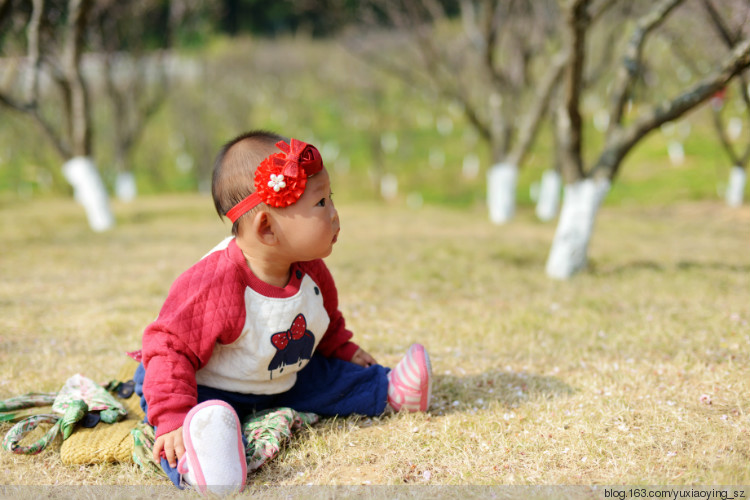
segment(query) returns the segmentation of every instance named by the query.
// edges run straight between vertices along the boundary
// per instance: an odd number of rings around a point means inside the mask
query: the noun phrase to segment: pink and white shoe
[[[388,375],[389,382],[388,393],[388,404],[396,411],[405,410],[410,412],[425,411],[429,408],[431,397],[432,373],[430,359],[422,344],[413,344],[409,349],[404,357]]]
[[[247,473],[246,460],[239,419],[236,413],[230,405],[220,400],[211,400],[198,405],[189,412],[183,424],[183,438],[186,451],[179,463],[177,469],[186,483],[196,488],[202,493],[211,493],[219,495],[226,495],[243,490],[246,481]]]

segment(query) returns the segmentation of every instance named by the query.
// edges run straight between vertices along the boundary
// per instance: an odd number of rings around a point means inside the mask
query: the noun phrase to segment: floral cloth
[[[29,393],[22,396],[14,397],[0,402],[0,421],[14,421],[15,416],[19,413],[15,410],[27,409],[33,407],[48,406],[54,403],[57,393]]]
[[[30,393],[0,402],[0,421],[18,422],[7,433],[2,442],[3,448],[16,454],[36,454],[44,450],[61,430],[63,441],[70,436],[76,423],[80,421],[91,411],[96,411],[103,422],[113,423],[124,417],[127,413],[123,406],[105,389],[86,377],[77,374],[69,378],[58,393]],[[26,434],[43,423],[50,423],[54,425],[40,439],[28,446],[21,446],[20,442]],[[52,404],[52,413],[34,414],[28,409]]]
[[[113,423],[125,417],[128,411],[110,392],[78,373],[67,380],[59,393],[44,393],[36,392],[0,401],[0,422],[16,422],[3,439],[2,445],[6,450],[19,454],[36,454],[44,450],[62,430],[63,440],[70,436],[76,424],[92,411],[97,411],[104,422]],[[246,457],[248,470],[256,470],[275,457],[296,431],[319,422],[319,416],[313,413],[298,412],[290,408],[277,408],[253,414],[244,420],[242,428],[246,443]],[[131,432],[134,445],[132,459],[143,471],[166,476],[160,465],[153,460],[152,451],[155,439],[153,427],[141,422]],[[19,444],[25,435],[40,425],[47,423],[53,426],[37,441],[27,446]],[[50,407],[54,413],[40,412],[41,407]],[[111,385],[114,390],[122,384]]]
[[[318,422],[319,418],[317,414],[297,412],[288,407],[258,413],[246,419],[243,423],[243,433],[247,441],[246,454],[248,470],[256,470],[277,455],[284,444],[291,439],[292,433],[306,426],[312,425]]]
[[[2,444],[3,448],[14,453],[21,454],[37,454],[46,448],[49,443],[57,436],[60,428],[60,416],[51,414],[30,415],[10,429],[6,435]],[[21,446],[19,443],[25,434],[36,428],[40,423],[51,423],[55,425],[40,439],[28,446]]]
[[[124,417],[128,413],[120,402],[119,402],[105,389],[91,380],[79,374],[76,374],[68,379],[56,398],[52,408],[57,413],[64,414],[67,409],[77,401],[84,401],[88,407],[88,411],[97,411],[102,421],[106,423],[113,423]]]
[[[318,422],[320,417],[313,413],[306,413],[298,412],[289,408],[278,408],[257,413],[245,419],[242,425],[243,434],[246,441],[246,457],[248,471],[256,470],[269,461],[276,457],[281,449],[291,438],[294,432]],[[153,460],[152,455],[153,444],[155,440],[153,428],[145,423],[131,431],[135,444],[133,455],[133,461],[145,472],[166,476],[160,465]]]

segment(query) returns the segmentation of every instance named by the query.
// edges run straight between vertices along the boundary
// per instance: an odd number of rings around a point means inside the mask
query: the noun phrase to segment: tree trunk
[[[538,219],[544,222],[552,221],[558,214],[562,189],[563,179],[561,171],[562,169],[560,152],[565,141],[561,136],[563,130],[558,122],[559,107],[551,112],[553,119],[553,124],[554,162],[553,168],[547,169],[544,173],[541,180],[539,194],[536,207],[536,214]]]
[[[137,196],[137,186],[134,174],[128,167],[127,160],[128,152],[131,148],[132,142],[128,139],[130,131],[126,131],[124,125],[120,123],[115,125],[116,136],[115,141],[115,151],[114,166],[117,173],[115,179],[114,194],[120,201],[129,202],[133,201]],[[124,110],[120,109],[116,115],[123,117]]]
[[[91,159],[87,157],[74,157],[66,162],[63,167],[63,173],[66,179],[73,187],[75,200],[84,207],[91,229],[97,232],[107,231],[113,227],[115,222],[110,208],[108,195],[98,170]]]
[[[487,198],[489,215],[491,222],[498,225],[506,223],[513,218],[515,211],[517,182],[518,180],[518,166],[510,163],[501,162],[492,166],[488,172],[487,177]]]
[[[68,117],[70,144],[73,157],[63,165],[63,174],[74,190],[75,199],[83,206],[91,229],[97,232],[109,230],[114,226],[114,218],[109,205],[109,197],[99,172],[91,158],[91,119],[88,90],[81,71],[81,60],[84,43],[84,35],[88,15],[92,5],[91,0],[69,0],[69,17],[67,22],[62,61],[67,87]]]
[[[557,279],[567,279],[586,267],[587,261],[588,246],[593,232],[595,219],[602,202],[610,190],[611,183],[608,179],[602,178],[596,179],[588,178],[566,186],[564,191],[563,204],[558,224],[546,265],[546,272],[548,276]]]
[[[123,170],[118,173],[115,180],[115,194],[120,201],[129,202],[133,201],[137,196],[137,186],[133,172]]]
[[[729,184],[726,191],[725,199],[727,204],[731,207],[738,207],[743,204],[746,181],[746,170],[739,166],[735,166],[730,170]]]
[[[586,52],[586,34],[590,27],[591,16],[588,10],[592,0],[572,0],[566,14],[569,36],[567,45],[570,56],[565,81],[564,105],[558,111],[557,125],[561,135],[561,168],[566,184],[562,210],[546,266],[546,273],[552,278],[566,279],[586,267],[588,247],[597,213],[626,155],[651,132],[665,123],[676,120],[708,99],[727,84],[734,77],[750,67],[750,39],[745,38],[737,42],[721,65],[675,97],[639,111],[638,116],[626,121],[623,113],[634,83],[639,74],[646,37],[664,22],[668,14],[685,0],[659,0],[636,24],[635,30],[623,55],[623,64],[616,77],[612,92],[609,126],[603,147],[591,169],[584,173],[580,105],[583,81],[581,76]]]
[[[65,39],[62,58],[62,67],[67,86],[69,109],[68,120],[71,149],[75,156],[89,156],[91,152],[91,123],[88,91],[81,72],[81,59],[84,42],[84,34],[88,12],[91,6],[90,0],[70,0],[68,7],[70,11],[67,22]]]
[[[546,222],[554,219],[557,215],[560,202],[562,183],[562,178],[558,171],[553,169],[549,169],[544,172],[540,183],[539,198],[536,207],[536,214],[539,219]]]
[[[564,54],[555,57],[541,83],[532,105],[523,119],[518,131],[518,137],[515,146],[508,156],[506,161],[497,164],[488,172],[488,203],[491,222],[498,224],[502,224],[509,221],[515,214],[516,195],[519,167],[523,162],[537,135],[543,118],[548,109],[552,95],[557,87],[568,55]],[[555,199],[552,190],[560,190],[559,175],[555,172],[542,179],[542,189],[540,193],[540,199],[546,203],[543,208],[545,216],[552,211],[550,218],[554,218],[559,200],[559,195]],[[556,186],[548,184],[555,181],[555,174],[558,181]]]

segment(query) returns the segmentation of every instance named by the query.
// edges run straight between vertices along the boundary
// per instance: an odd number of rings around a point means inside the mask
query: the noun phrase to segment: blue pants
[[[376,416],[383,413],[387,403],[388,373],[391,369],[378,365],[365,368],[353,363],[334,358],[327,358],[316,352],[308,364],[297,373],[297,381],[291,389],[283,393],[270,395],[241,394],[198,385],[198,403],[215,399],[221,400],[232,406],[237,413],[241,421],[255,412],[278,407],[289,407],[300,412],[311,412],[325,417],[358,414],[368,416]],[[134,376],[136,384],[135,392],[141,397],[141,406],[148,422],[148,411],[142,388],[145,372],[143,365],[139,365]],[[173,482],[179,486],[179,475],[176,470],[171,468],[166,460],[162,458],[161,463],[162,467]]]

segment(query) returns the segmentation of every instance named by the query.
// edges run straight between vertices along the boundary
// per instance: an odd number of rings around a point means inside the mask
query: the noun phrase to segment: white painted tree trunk
[[[605,179],[586,179],[566,186],[564,190],[562,210],[546,266],[546,272],[548,276],[558,279],[567,279],[586,267],[588,246],[592,235],[596,216],[603,200],[609,191],[611,186],[610,181]]]
[[[668,145],[668,156],[672,165],[676,166],[680,166],[684,163],[685,157],[684,147],[681,142],[677,141],[670,141]]]
[[[109,198],[99,173],[91,159],[87,157],[74,157],[65,163],[63,167],[63,173],[66,179],[73,187],[76,201],[84,207],[91,229],[98,232],[109,230],[114,226],[114,218],[109,205]]]
[[[730,171],[729,182],[725,196],[726,203],[732,207],[740,207],[743,203],[745,186],[746,184],[746,173],[744,169],[738,166],[734,166]]]
[[[490,221],[496,224],[504,224],[514,217],[516,200],[516,192],[518,177],[518,168],[516,165],[507,163],[498,163],[491,168],[488,173],[487,186],[487,198]]]
[[[134,175],[132,172],[125,171],[118,174],[115,180],[115,193],[118,199],[122,201],[129,202],[133,201],[137,196],[137,187]]]
[[[560,174],[556,170],[550,169],[544,172],[541,181],[539,193],[539,198],[536,207],[536,214],[539,219],[546,222],[555,218],[558,212],[560,201],[562,185],[562,179]]]
[[[394,174],[386,173],[381,177],[380,182],[380,190],[381,196],[384,200],[389,201],[395,199],[398,194],[398,179]]]

